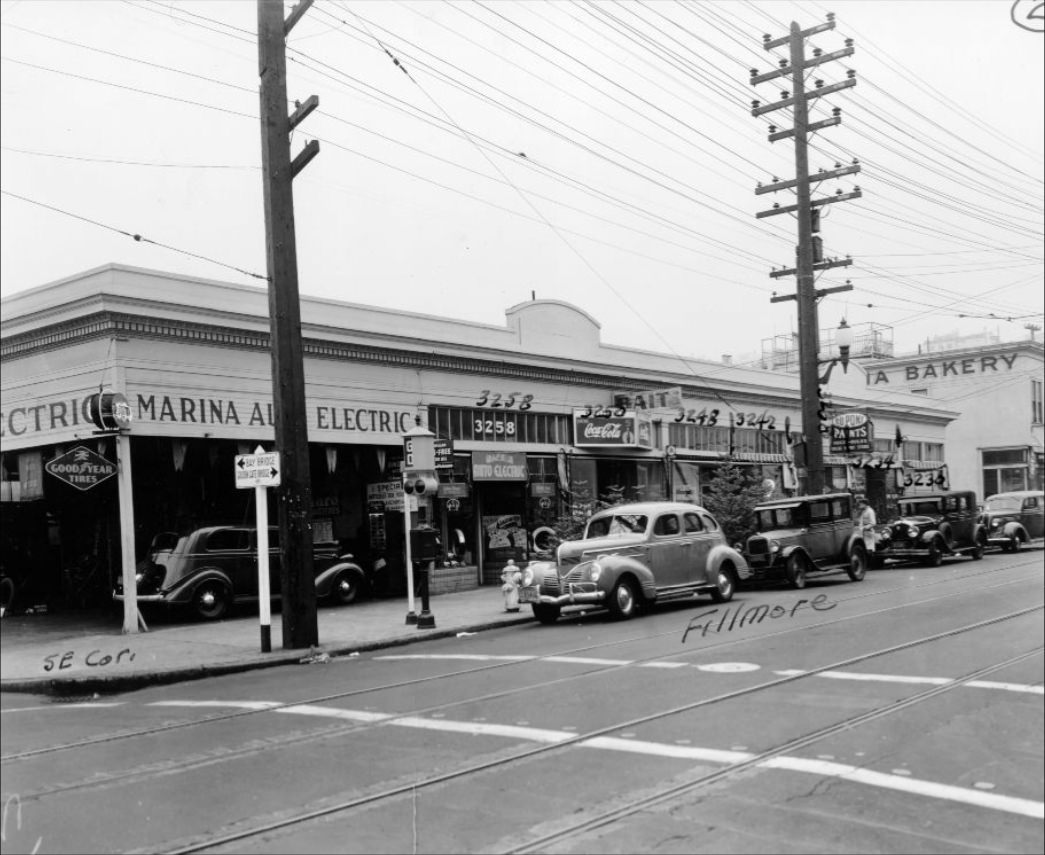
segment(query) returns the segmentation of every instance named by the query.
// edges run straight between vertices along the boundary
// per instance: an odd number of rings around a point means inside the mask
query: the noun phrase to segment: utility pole
[[[281,455],[281,486],[277,489],[282,603],[282,637],[284,649],[306,648],[318,643],[318,622],[314,581],[309,457],[292,186],[292,179],[319,151],[318,141],[310,141],[292,162],[290,156],[290,133],[319,103],[314,95],[287,117],[285,37],[314,0],[304,0],[292,9],[290,16],[284,21],[282,0],[258,0],[258,33],[261,131],[273,384],[273,411],[276,447]]]
[[[771,271],[771,278],[796,275],[796,294],[771,297],[771,303],[794,299],[798,306],[799,360],[807,494],[822,493],[825,483],[824,451],[819,415],[820,405],[818,299],[829,293],[851,290],[852,284],[831,288],[815,289],[815,271],[851,265],[852,259],[824,259],[819,235],[820,211],[823,205],[862,197],[859,187],[848,193],[838,190],[834,197],[812,198],[811,183],[860,172],[858,161],[846,167],[837,162],[834,169],[809,175],[808,138],[810,134],[841,123],[841,109],[835,107],[830,118],[809,122],[809,101],[855,85],[855,71],[850,70],[846,80],[826,86],[818,79],[813,90],[806,90],[806,72],[824,63],[853,55],[852,39],[846,39],[844,49],[828,53],[815,48],[812,59],[805,59],[805,38],[835,28],[834,15],[829,13],[826,23],[803,30],[793,21],[788,36],[776,39],[764,34],[763,45],[766,50],[789,45],[789,59],[779,59],[779,69],[763,74],[751,68],[751,85],[791,75],[793,92],[782,91],[781,100],[763,106],[758,100],[752,101],[752,115],[756,117],[779,109],[793,108],[794,128],[779,131],[770,125],[769,142],[793,137],[795,156],[795,179],[757,185],[756,194],[792,189],[796,195],[796,205],[783,206],[776,202],[773,208],[756,214],[757,218],[789,213],[796,213],[798,229],[795,267]]]

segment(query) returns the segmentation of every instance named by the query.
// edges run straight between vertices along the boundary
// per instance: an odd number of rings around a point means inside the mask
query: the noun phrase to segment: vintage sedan
[[[975,493],[971,491],[951,491],[939,493],[902,497],[898,503],[898,516],[882,528],[876,552],[878,560],[897,559],[903,561],[917,561],[932,566],[939,566],[945,556],[969,555],[975,560],[982,558],[987,542],[987,532],[979,517]]]
[[[793,588],[804,588],[810,575],[845,571],[852,581],[861,581],[865,576],[869,560],[864,540],[853,519],[852,498],[848,492],[794,497],[763,502],[754,509],[757,532],[748,537],[744,547],[744,556],[755,580],[786,580]]]
[[[992,495],[985,500],[980,519],[986,531],[988,544],[1001,547],[1004,551],[1015,552],[1033,541],[1041,542],[1045,535],[1045,492],[1040,491],[1016,491]]]
[[[535,617],[543,624],[555,623],[565,605],[605,606],[616,619],[630,619],[641,606],[707,594],[718,603],[731,600],[738,582],[748,576],[748,567],[742,556],[727,544],[719,524],[706,510],[691,504],[671,502],[649,502],[617,505],[597,512],[588,520],[582,540],[561,542],[552,561],[532,561],[523,569],[519,602],[531,604]]]
[[[259,595],[257,533],[255,527],[223,525],[199,528],[182,535],[166,531],[154,537],[148,555],[137,567],[137,602],[145,604],[162,604],[168,606],[188,606],[203,620],[216,620],[224,617],[234,603],[257,601]],[[366,575],[349,554],[340,554],[336,543],[314,544],[313,557],[317,598],[340,604],[352,603],[370,585]],[[281,597],[279,528],[270,526],[268,540],[270,593],[273,599]],[[124,600],[122,579],[118,579],[113,597],[118,601]]]

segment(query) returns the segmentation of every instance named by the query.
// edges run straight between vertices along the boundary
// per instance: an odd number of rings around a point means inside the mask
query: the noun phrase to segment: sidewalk
[[[319,645],[313,650],[283,650],[281,615],[275,611],[271,623],[271,653],[261,653],[259,619],[256,613],[212,623],[190,622],[175,626],[150,626],[150,631],[124,635],[120,621],[114,620],[111,630],[89,634],[71,629],[68,634],[41,631],[36,638],[31,629],[6,634],[0,621],[0,691],[73,696],[127,691],[150,685],[176,682],[299,662],[311,655],[344,655],[532,621],[532,611],[526,606],[515,612],[506,612],[500,586],[488,586],[468,591],[432,596],[429,605],[436,627],[424,630],[405,623],[408,607],[406,598],[367,600],[343,607],[320,606],[318,611]],[[421,612],[421,600],[415,597],[415,612]]]

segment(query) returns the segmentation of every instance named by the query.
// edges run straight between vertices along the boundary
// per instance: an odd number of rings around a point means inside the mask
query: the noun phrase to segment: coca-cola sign
[[[652,448],[652,419],[627,410],[624,415],[592,413],[591,408],[575,410],[573,415],[574,425],[574,444],[579,447],[641,448],[646,449]]]

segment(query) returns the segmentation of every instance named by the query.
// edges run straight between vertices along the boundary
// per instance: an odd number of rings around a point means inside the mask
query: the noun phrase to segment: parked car
[[[199,528],[183,535],[166,531],[154,537],[147,556],[137,567],[137,602],[191,607],[199,618],[214,620],[224,617],[233,603],[258,600],[258,574],[257,533],[255,527],[222,525]],[[349,554],[340,554],[336,543],[320,543],[313,546],[316,597],[345,605],[354,601],[370,586],[367,576]],[[279,527],[269,527],[269,566],[270,592],[273,598],[281,597]],[[123,583],[118,579],[113,597],[119,601],[123,601]]]
[[[587,522],[583,539],[563,542],[557,547],[554,561],[532,561],[523,569],[519,602],[531,604],[535,617],[543,624],[555,623],[565,605],[605,606],[616,619],[630,619],[639,607],[708,593],[717,603],[731,600],[739,580],[746,578],[749,570],[742,556],[727,543],[719,523],[704,509],[691,504],[671,502],[648,502],[617,505],[595,513]]]
[[[901,498],[898,503],[898,517],[892,520],[882,529],[876,553],[879,560],[894,559],[905,561],[919,561],[930,566],[939,566],[946,555],[970,555],[975,561],[981,558],[988,541],[985,527],[981,522],[974,491],[949,491],[935,494],[919,495]]]
[[[757,533],[750,535],[743,547],[744,557],[751,569],[752,580],[786,580],[793,588],[804,588],[810,575],[834,572],[844,570],[853,581],[861,581],[865,576],[869,561],[868,552],[860,532],[853,519],[852,497],[846,492],[772,500],[759,504],[754,510]]]
[[[1032,541],[1041,541],[1045,536],[1045,491],[1014,491],[990,496],[985,500],[980,520],[986,531],[988,544],[1001,547],[1005,551],[1016,552]]]

